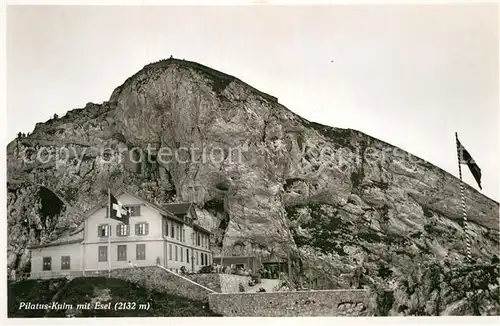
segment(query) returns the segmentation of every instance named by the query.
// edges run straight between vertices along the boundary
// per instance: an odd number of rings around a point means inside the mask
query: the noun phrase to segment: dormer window
[[[130,216],[141,216],[141,209],[140,211],[141,206],[139,205],[126,205],[125,207],[129,210],[130,214]]]

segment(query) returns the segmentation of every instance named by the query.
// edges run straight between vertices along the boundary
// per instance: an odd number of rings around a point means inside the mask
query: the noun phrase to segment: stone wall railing
[[[224,316],[253,316],[266,317],[289,316],[364,316],[368,314],[366,309],[369,301],[369,295],[367,291],[363,290],[325,290],[321,291],[304,291],[261,293],[232,293],[210,294],[209,299],[210,309],[216,313],[222,314]]]

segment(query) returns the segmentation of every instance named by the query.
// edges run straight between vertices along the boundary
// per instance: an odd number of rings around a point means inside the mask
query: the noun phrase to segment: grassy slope
[[[137,317],[141,316],[146,317],[156,316],[169,317],[200,316],[218,316],[208,309],[208,304],[173,295],[148,290],[136,284],[121,280],[101,277],[97,278],[76,278],[70,281],[64,279],[42,280],[28,280],[9,283],[8,288],[8,317],[64,317],[71,315],[78,317]],[[39,303],[44,304],[54,302],[72,304],[75,309],[77,304],[99,301],[103,303],[110,302],[113,308],[116,302],[136,302],[136,310],[116,310],[112,309],[98,310],[55,310],[51,311],[39,310],[20,310],[19,306],[21,302]],[[139,309],[139,304],[150,303],[149,310]]]

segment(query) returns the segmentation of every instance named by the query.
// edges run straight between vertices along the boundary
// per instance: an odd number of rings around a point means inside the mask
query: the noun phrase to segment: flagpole
[[[459,171],[460,185],[461,198],[461,202],[463,217],[464,225],[464,229],[466,240],[466,250],[467,258],[469,262],[472,260],[471,253],[471,243],[470,238],[468,232],[468,224],[466,210],[464,191],[464,187],[462,178],[461,161],[462,156],[461,154],[460,143],[458,139],[458,134],[459,133],[455,132],[456,143],[457,149],[457,155]]]
[[[112,224],[108,223],[108,278],[112,277],[111,276],[111,225]],[[111,201],[111,196],[110,189],[108,186],[108,209],[107,207],[108,213],[109,223],[111,219],[111,209],[110,205]]]
[[[220,264],[223,271],[224,269],[223,263],[224,257],[224,236],[222,239],[221,254],[221,259]]]

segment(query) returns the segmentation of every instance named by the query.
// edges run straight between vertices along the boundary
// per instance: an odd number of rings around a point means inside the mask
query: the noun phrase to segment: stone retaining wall
[[[221,287],[221,292],[224,293],[239,293],[239,286],[240,282],[244,287],[246,291],[249,288],[248,283],[250,281],[251,277],[249,276],[245,276],[229,274],[218,274],[219,276]]]
[[[244,286],[245,290],[249,288],[248,283],[250,279],[250,276],[245,276],[230,274],[193,274],[185,276],[193,281],[220,293],[239,293],[239,285],[240,283]]]
[[[190,280],[165,269],[159,266],[151,266],[149,267],[144,267],[117,269],[111,271],[111,277],[125,280],[139,284],[149,289],[185,297],[193,300],[204,301],[208,301],[208,294],[217,292],[195,283]]]
[[[363,316],[368,314],[366,309],[369,299],[368,292],[364,290],[326,290],[322,291],[307,291],[285,292],[261,293],[232,293],[210,294],[209,299],[210,309],[216,313],[222,314],[224,316],[256,316],[263,317],[286,316]]]
[[[221,293],[221,284],[220,279],[218,274],[213,274],[209,273],[211,274],[194,274],[186,275],[186,277],[197,283],[198,283],[206,287],[211,289],[216,292]]]

